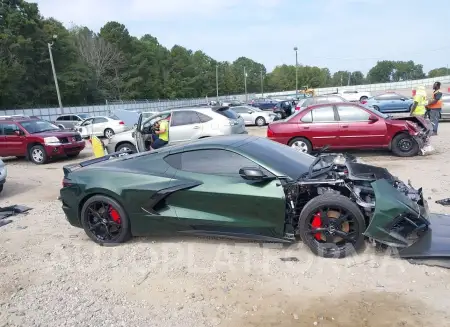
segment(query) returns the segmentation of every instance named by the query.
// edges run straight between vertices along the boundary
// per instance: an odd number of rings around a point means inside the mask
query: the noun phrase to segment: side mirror
[[[399,99],[402,101],[403,101],[407,100],[404,98]]]
[[[257,168],[248,167],[244,167],[239,170],[239,174],[242,178],[246,180],[257,181],[261,181],[267,178],[267,174],[266,176],[263,171]]]
[[[369,121],[371,122],[375,122],[379,120],[379,118],[375,115],[371,114],[369,117]]]
[[[254,112],[250,110],[250,111],[247,112],[250,114],[252,114]]]
[[[15,129],[14,134],[18,136],[23,136],[24,134],[24,132],[20,130],[16,130]]]

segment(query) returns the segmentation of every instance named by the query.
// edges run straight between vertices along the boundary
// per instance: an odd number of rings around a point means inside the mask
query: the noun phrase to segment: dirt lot
[[[12,204],[24,204],[34,208],[28,215],[13,217],[14,222],[0,229],[0,326],[269,326],[343,326],[365,327],[402,326],[449,326],[449,309],[450,271],[442,268],[415,265],[378,253],[368,246],[365,253],[351,258],[339,260],[316,258],[300,244],[284,249],[276,245],[259,246],[259,244],[226,240],[190,238],[164,239],[137,238],[124,245],[116,247],[101,247],[91,242],[82,230],[71,227],[66,221],[57,199],[62,177],[62,166],[68,162],[63,160],[40,167],[18,159],[7,159],[9,178],[0,199],[1,206]],[[436,205],[435,200],[450,196],[450,156],[450,123],[440,125],[440,135],[432,139],[437,153],[431,156],[401,159],[384,152],[358,153],[366,162],[384,166],[404,180],[411,179],[414,186],[423,186],[433,212],[450,213],[449,209]],[[299,262],[282,262],[282,257],[297,257]],[[251,133],[265,135],[265,129],[250,128]],[[90,153],[86,150],[79,159],[88,159]]]

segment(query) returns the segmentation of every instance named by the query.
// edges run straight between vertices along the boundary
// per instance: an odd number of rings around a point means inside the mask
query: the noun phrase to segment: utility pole
[[[246,68],[244,65],[244,86],[245,92],[246,104],[248,101],[247,86],[247,75]]]
[[[348,78],[348,86],[350,86],[351,74],[352,73],[349,73]]]
[[[52,47],[54,43],[54,41],[51,42],[53,43],[48,43],[48,48],[51,64],[53,74],[58,101],[59,106],[61,110],[61,113],[63,114],[65,113],[62,104],[59,87],[56,72],[53,58],[52,51]],[[57,39],[57,35],[53,35],[53,39],[55,40]]]
[[[264,97],[264,90],[263,86],[264,82],[263,75],[263,68],[261,68],[261,73],[260,71],[261,75],[261,97]]]
[[[219,87],[218,72],[218,65],[216,65],[216,99],[218,103],[219,101]]]
[[[298,48],[296,47],[294,47],[295,54],[295,58],[296,64],[295,68],[296,84],[296,99],[300,98],[298,96]]]

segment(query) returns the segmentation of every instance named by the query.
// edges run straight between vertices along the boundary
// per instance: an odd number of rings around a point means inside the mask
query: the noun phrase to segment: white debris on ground
[[[137,238],[126,244],[115,247],[102,247],[89,240],[84,231],[70,226],[65,219],[57,199],[62,177],[62,167],[68,161],[39,166],[17,159],[6,160],[10,176],[0,197],[0,206],[23,204],[34,208],[28,215],[12,217],[13,223],[0,228],[0,326],[165,326],[169,327],[186,326],[364,326],[368,327],[403,326],[445,326],[449,320],[450,269],[415,265],[378,253],[369,245],[364,253],[347,259],[323,259],[313,256],[301,243],[285,248],[275,244],[261,246],[255,243],[203,238]],[[446,168],[450,163],[450,124],[442,122],[438,136],[433,137],[434,155],[411,158],[397,158],[386,152],[355,153],[367,163],[383,166],[405,181],[410,179],[415,187],[422,186],[433,212],[450,213],[449,209],[433,202],[450,196],[450,171]],[[265,128],[248,128],[252,134],[265,135]],[[298,261],[280,261],[284,257],[297,257]],[[86,150],[78,160],[86,160],[90,154]]]

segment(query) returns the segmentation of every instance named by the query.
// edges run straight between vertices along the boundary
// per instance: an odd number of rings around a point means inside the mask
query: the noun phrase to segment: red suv
[[[62,156],[75,157],[85,148],[85,142],[79,133],[74,131],[61,131],[58,127],[47,121],[23,116],[19,117],[11,116],[0,117],[0,156],[4,157],[8,156],[25,157],[29,158],[34,164],[45,164],[50,158]]]

